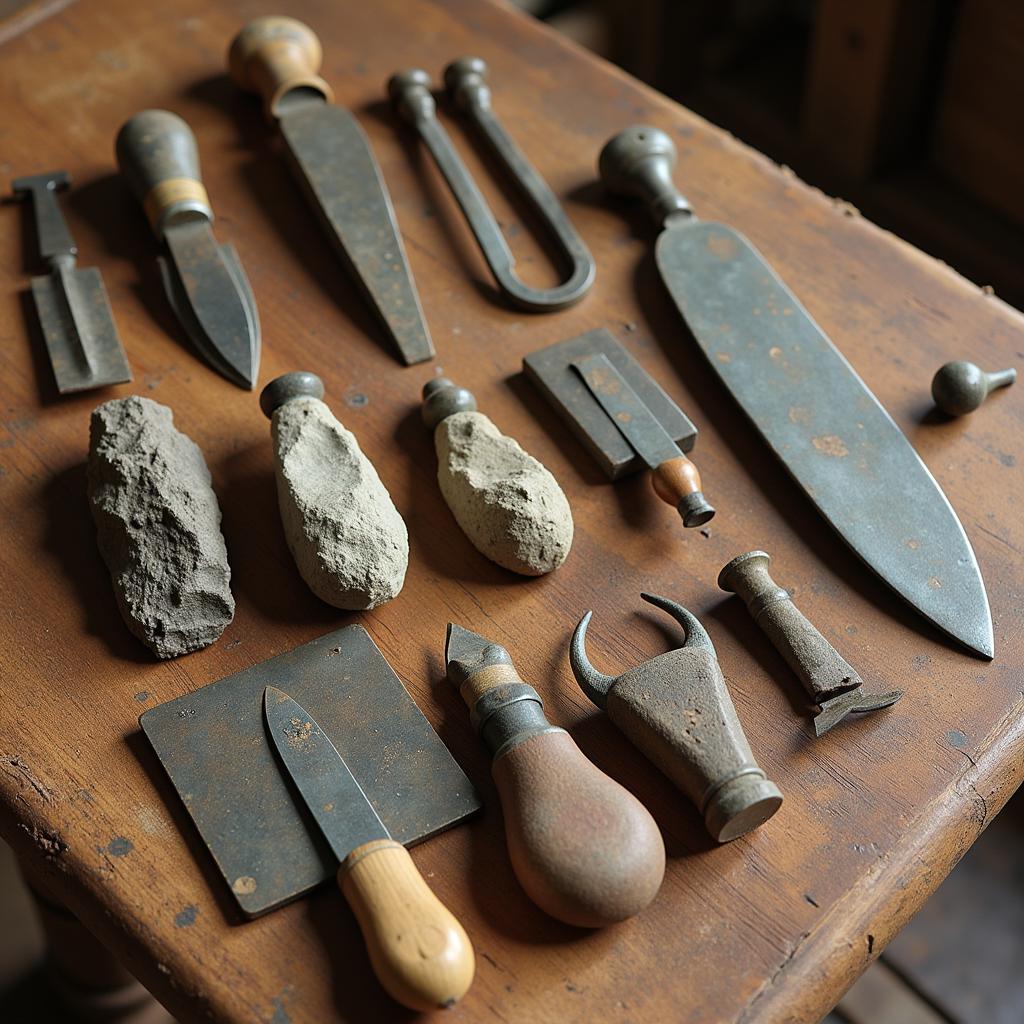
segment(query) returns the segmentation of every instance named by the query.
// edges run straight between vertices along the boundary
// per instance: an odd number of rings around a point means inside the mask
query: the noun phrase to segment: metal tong
[[[555,311],[580,300],[594,281],[596,264],[553,193],[497,119],[491,107],[491,93],[487,83],[487,64],[479,57],[464,57],[448,65],[443,76],[448,92],[456,107],[465,112],[551,233],[572,271],[567,281],[555,287],[542,289],[525,285],[515,273],[515,261],[498,224],[437,116],[428,73],[417,68],[393,75],[388,84],[388,92],[399,113],[414,126],[426,144],[467,219],[501,292],[516,306],[534,312]]]

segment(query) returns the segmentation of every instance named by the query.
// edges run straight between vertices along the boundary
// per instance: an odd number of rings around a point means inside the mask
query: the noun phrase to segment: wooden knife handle
[[[338,883],[361,928],[373,968],[383,987],[395,1000],[409,1008],[423,1012],[450,1006],[464,995],[474,978],[475,960],[472,944],[459,922],[428,887],[404,847],[391,839],[371,841],[353,850],[339,868]]]
[[[167,228],[178,219],[200,216],[211,222],[214,215],[201,179],[198,151],[195,138],[187,123],[177,115],[165,110],[146,110],[134,116],[121,127],[116,140],[116,154],[119,168],[143,207],[157,237],[162,239]]]
[[[233,40],[228,53],[229,72],[232,79],[240,88],[259,94],[263,99],[265,112],[269,120],[275,120],[284,114],[289,96],[294,98],[300,89],[306,95],[311,92],[318,94],[328,103],[333,102],[333,93],[329,85],[318,74],[322,61],[322,47],[315,33],[301,21],[285,16],[267,16],[251,20]]]
[[[694,463],[684,455],[663,461],[652,473],[653,489],[660,499],[676,508],[688,528],[696,527],[704,524],[714,516],[715,510],[703,497],[700,473]]]
[[[599,159],[599,175],[611,192],[642,199],[648,204],[658,224],[662,225],[671,214],[690,211],[690,204],[675,186],[671,176],[678,156],[673,141],[665,132],[651,126],[637,125],[626,129],[615,136],[603,147]]]

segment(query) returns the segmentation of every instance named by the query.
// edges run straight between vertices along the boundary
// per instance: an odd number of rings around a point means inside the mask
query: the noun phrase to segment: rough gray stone
[[[272,427],[279,508],[287,540],[300,573],[311,590],[324,601],[343,610],[370,609],[398,595],[404,583],[409,554],[407,528],[370,460],[363,454],[354,435],[337,421],[326,404],[312,396],[290,400],[273,411]]]
[[[443,419],[435,428],[435,443],[438,459],[438,480],[442,493],[461,528],[481,553],[503,567],[523,575],[536,576],[552,571],[565,561],[573,540],[573,521],[568,501],[552,474],[513,439],[501,434],[487,416],[478,412],[458,412]]]
[[[208,646],[221,635],[235,614],[226,548],[220,529],[221,515],[206,463],[198,446],[174,427],[171,409],[146,398],[131,396],[102,404],[91,413],[88,492],[100,550],[110,572],[120,612],[129,629],[160,658],[169,658]]]

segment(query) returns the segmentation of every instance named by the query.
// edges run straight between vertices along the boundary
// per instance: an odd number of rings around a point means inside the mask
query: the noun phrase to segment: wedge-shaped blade
[[[254,388],[257,379],[260,350],[260,332],[258,316],[249,283],[233,246],[218,244],[207,219],[197,219],[168,227],[165,235],[169,256],[160,259],[160,267],[168,299],[193,343],[210,364],[231,381],[245,388]]]
[[[398,348],[406,365],[433,358],[434,351],[384,180],[364,134],[353,115],[338,107],[311,102],[280,118],[280,128],[288,144],[296,174],[315,209]]]
[[[311,715],[283,691],[269,685],[264,692],[264,713],[268,729],[280,759],[336,857],[341,862],[357,847],[376,839],[391,839],[390,835],[373,808],[339,752]]]
[[[735,230],[717,223],[672,220],[658,238],[656,253],[663,279],[706,357],[767,442],[839,535],[887,584],[941,630],[987,658],[993,657],[994,643],[989,605],[976,558],[959,520],[940,487],[894,421],[801,304],[749,242]]]

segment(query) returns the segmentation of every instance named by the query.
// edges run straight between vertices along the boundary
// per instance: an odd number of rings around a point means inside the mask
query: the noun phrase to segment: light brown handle
[[[239,87],[262,96],[267,117],[272,120],[282,115],[285,97],[299,90],[317,92],[329,103],[334,101],[331,87],[318,75],[322,60],[322,48],[317,36],[309,27],[296,19],[280,16],[269,16],[251,20],[232,41],[228,56],[229,73]]]
[[[695,464],[683,454],[660,463],[652,473],[652,485],[658,497],[678,510],[686,527],[694,527],[702,525],[714,516],[715,510],[707,502],[702,493],[701,477]]]
[[[599,927],[621,921],[641,911],[655,897],[664,875],[665,851],[661,835],[649,812],[634,796],[600,770],[585,757],[568,734],[561,730],[537,734],[516,744],[497,757],[492,767],[502,803],[509,854],[518,880],[531,899],[554,918],[582,927]]]
[[[424,1012],[453,1005],[469,989],[476,968],[473,947],[462,926],[425,883],[405,847],[392,840],[375,840],[354,849],[340,866],[337,882],[359,923],[375,973],[385,990],[398,1002],[412,1009]]]

